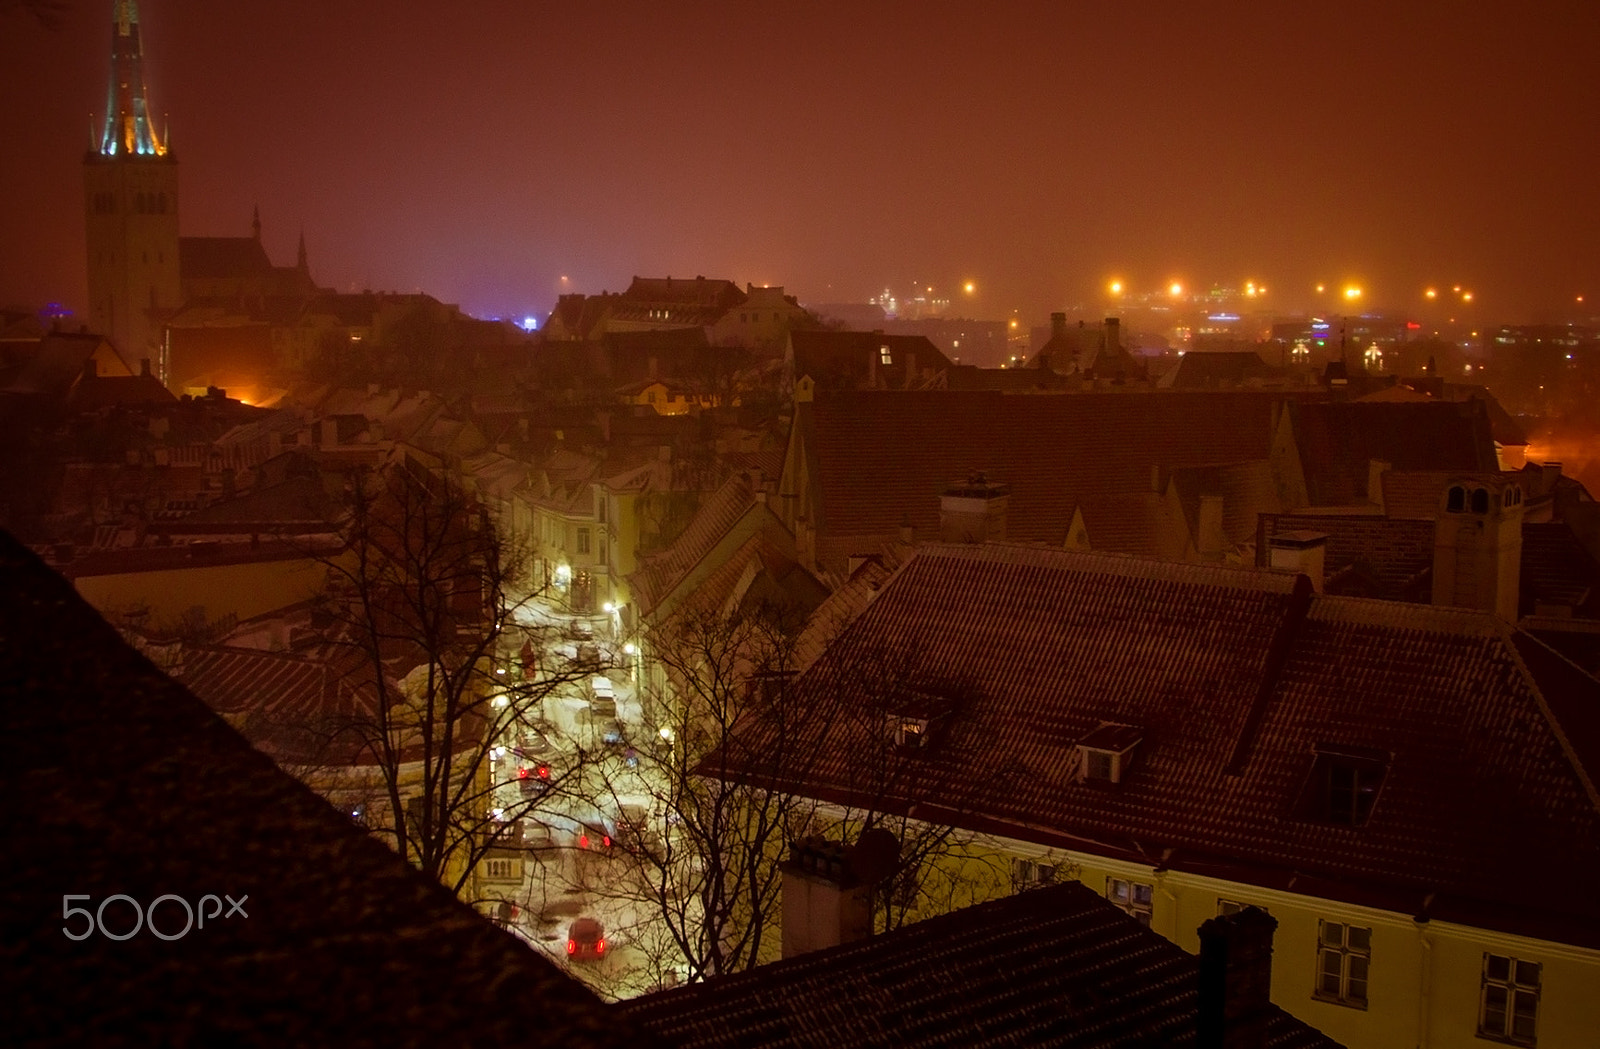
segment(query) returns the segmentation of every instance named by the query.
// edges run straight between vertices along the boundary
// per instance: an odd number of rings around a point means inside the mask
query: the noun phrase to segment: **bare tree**
[[[822,713],[791,702],[794,630],[782,617],[765,610],[748,613],[686,612],[649,636],[649,652],[669,686],[653,697],[658,735],[601,765],[596,781],[601,806],[613,812],[616,828],[612,875],[604,883],[605,894],[633,908],[636,921],[629,934],[658,978],[695,979],[748,968],[768,959],[769,936],[777,921],[782,876],[778,865],[789,843],[812,821],[814,802],[773,785],[780,771],[809,763],[818,735],[803,725]],[[757,723],[761,730],[746,737],[735,728]],[[733,769],[756,770],[757,776],[740,779]]]
[[[526,560],[497,533],[482,506],[455,480],[403,459],[380,471],[350,476],[345,548],[336,554],[317,552],[330,577],[320,610],[333,621],[328,634],[360,654],[355,671],[373,702],[337,726],[341,735],[354,735],[381,773],[387,805],[369,817],[407,859],[460,894],[467,889],[479,860],[511,839],[519,820],[541,804],[541,791],[525,794],[510,784],[515,775],[514,749],[523,731],[539,722],[542,700],[583,673],[575,664],[542,667],[526,676],[513,657],[520,639],[511,598]]]
[[[643,746],[635,752],[636,767],[614,760],[596,779],[599,806],[614,813],[618,841],[604,891],[636,920],[628,931],[658,979],[673,973],[690,981],[759,964],[776,955],[784,861],[795,843],[816,833],[853,843],[875,828],[889,831],[901,845],[898,858],[874,892],[873,927],[880,931],[1011,891],[1009,866],[987,850],[971,849],[949,822],[927,818],[928,804],[961,809],[938,773],[937,740],[975,699],[965,683],[926,680],[915,645],[896,653],[848,651],[798,679],[794,660],[795,623],[770,608],[753,611],[684,613],[650,635],[649,651],[670,685],[655,697],[671,749]],[[849,769],[832,791],[814,792],[818,771]],[[996,786],[1003,788],[1006,772],[997,769]]]

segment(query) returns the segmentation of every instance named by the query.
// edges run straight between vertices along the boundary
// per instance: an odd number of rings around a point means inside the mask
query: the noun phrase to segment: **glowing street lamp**
[[[1179,282],[1173,281],[1169,286],[1168,290],[1170,295],[1175,298],[1181,296],[1183,292],[1183,285]]]
[[[1117,296],[1123,294],[1124,288],[1123,282],[1119,280],[1112,280],[1108,287],[1110,294]]]
[[[964,285],[964,290],[966,294],[971,295],[975,293],[975,282],[968,280]]]
[[[1436,288],[1427,288],[1424,293],[1425,298],[1431,300],[1435,300],[1438,294]]]
[[[1344,296],[1347,300],[1353,301],[1360,298],[1362,294],[1362,289],[1356,286],[1352,285],[1346,287],[1343,292]]]

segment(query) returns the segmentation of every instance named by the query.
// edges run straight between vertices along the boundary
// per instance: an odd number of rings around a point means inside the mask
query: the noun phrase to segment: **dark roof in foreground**
[[[917,923],[884,936],[813,953],[746,972],[625,1002],[621,1008],[632,1020],[688,1049],[811,1047],[1023,1046],[1044,1047],[1185,1046],[1195,1044],[1199,964],[1197,959],[1076,882],[1034,890]],[[1266,1044],[1273,1049],[1335,1046],[1330,1039],[1274,1006]]]
[[[59,578],[6,534],[0,532],[0,699],[7,728],[0,740],[0,848],[8,873],[0,890],[0,985],[8,989],[4,1041],[14,1045],[418,1046],[516,1044],[536,1030],[540,1039],[559,1046],[648,1046],[624,1018],[513,937],[493,927],[278,768],[206,707],[137,654]],[[184,908],[169,899],[153,912],[166,941],[146,926],[119,942],[100,933],[75,941],[83,916],[62,917],[64,906],[96,909],[117,893],[146,907],[169,894],[195,905],[208,894],[242,901],[246,916],[214,917],[183,935]],[[118,935],[134,924],[132,906],[124,899],[105,908],[104,923]]]

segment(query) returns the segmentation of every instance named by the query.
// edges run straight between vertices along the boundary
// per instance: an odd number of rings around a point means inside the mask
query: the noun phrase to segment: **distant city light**
[[[1320,283],[1315,286],[1315,291],[1319,294],[1324,293],[1325,289],[1325,285]]]
[[[1425,290],[1424,294],[1426,298],[1432,300],[1437,298],[1437,290],[1433,288],[1429,288]]]
[[[524,317],[521,326],[523,330],[531,332],[537,329],[538,321],[536,317],[529,315]]]
[[[1183,292],[1183,287],[1181,283],[1174,281],[1169,285],[1169,294],[1174,297],[1180,296]]]
[[[1119,280],[1112,280],[1109,286],[1110,293],[1114,295],[1121,295],[1124,290],[1124,284]]]
[[[1347,300],[1354,300],[1360,298],[1362,294],[1362,289],[1354,285],[1345,287],[1343,294]]]
[[[975,293],[975,283],[972,281],[967,281],[964,286],[964,291],[969,295]]]
[[[1463,302],[1471,302],[1473,299],[1473,293],[1469,291],[1464,291],[1461,295]]]

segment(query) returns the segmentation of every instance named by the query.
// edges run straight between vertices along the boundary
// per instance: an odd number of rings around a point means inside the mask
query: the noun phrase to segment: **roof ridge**
[[[1591,675],[1533,634],[1513,628],[1506,624],[1503,633],[1505,645],[1513,662],[1523,674],[1540,712],[1555,738],[1570,766],[1582,785],[1592,806],[1600,814],[1600,788],[1562,721],[1552,707],[1540,682],[1540,676],[1528,663],[1516,642],[1518,636],[1525,638],[1528,644],[1538,646],[1544,656],[1554,658],[1588,680],[1594,680]]]
[[[956,557],[963,560],[1024,564],[1070,571],[1110,574],[1132,579],[1151,579],[1178,583],[1219,585],[1284,594],[1294,593],[1300,574],[1284,570],[1263,569],[1252,566],[1168,561],[1135,555],[1108,552],[1064,550],[1042,544],[1031,544],[1018,541],[1004,541],[979,544],[931,543],[919,549],[913,556]]]

